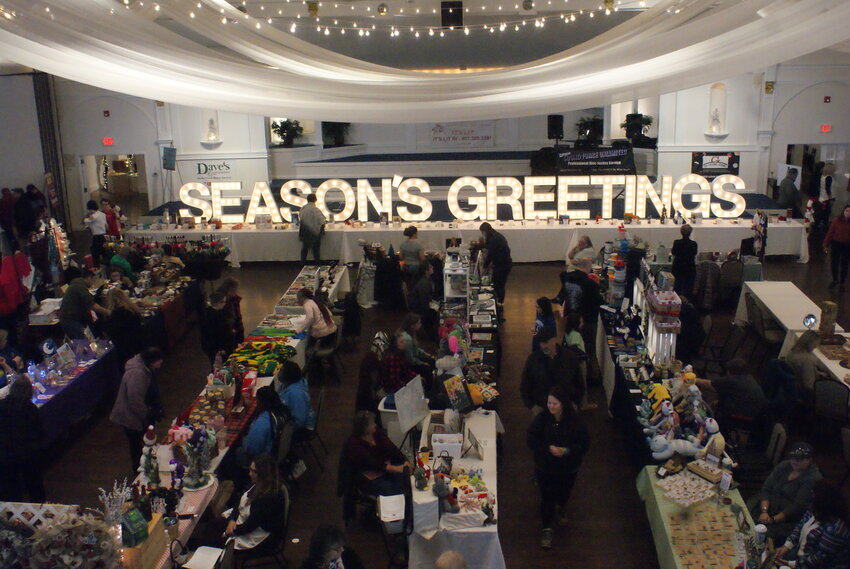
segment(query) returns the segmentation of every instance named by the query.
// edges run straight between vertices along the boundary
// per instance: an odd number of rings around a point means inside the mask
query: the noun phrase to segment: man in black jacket
[[[526,360],[521,382],[521,394],[525,405],[536,415],[546,407],[548,395],[551,388],[556,385],[560,386],[568,395],[570,401],[578,408],[584,394],[584,390],[581,374],[580,362],[575,353],[564,347],[558,342],[556,330],[550,327],[544,327],[538,334],[540,341],[540,350],[531,353]]]
[[[512,267],[512,261],[510,248],[505,237],[500,233],[494,230],[490,223],[485,222],[480,225],[479,229],[484,237],[484,247],[487,251],[487,260],[486,265],[492,269],[492,281],[495,295],[499,304],[504,303],[506,283]]]

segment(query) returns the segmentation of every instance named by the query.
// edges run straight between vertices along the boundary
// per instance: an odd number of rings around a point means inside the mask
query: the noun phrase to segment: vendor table
[[[735,323],[742,326],[749,325],[749,319],[745,298],[746,293],[752,294],[759,303],[767,309],[787,333],[780,353],[784,354],[790,349],[793,338],[792,332],[806,330],[803,320],[806,315],[812,314],[820,320],[821,308],[810,299],[793,283],[789,281],[764,281],[760,282],[745,282],[736,310]],[[836,331],[843,332],[842,328],[836,324]]]
[[[710,219],[694,225],[691,239],[698,243],[700,251],[726,252],[740,249],[742,239],[754,237],[749,219],[729,220]],[[809,260],[808,240],[805,228],[801,222],[796,220],[771,222],[768,229],[767,255],[792,255],[798,257],[798,262],[805,263]],[[669,219],[663,226],[659,219],[624,226],[632,238],[639,237],[653,247],[662,242],[670,251],[675,240],[681,238],[680,225],[676,225]],[[567,247],[568,252],[583,234],[589,236],[597,251],[604,242],[618,238],[617,229],[621,223],[619,220],[602,220],[598,223],[592,223],[586,226],[569,226],[575,230]]]
[[[430,485],[424,490],[412,489],[414,530],[408,537],[409,553],[408,569],[432,569],[439,554],[449,550],[462,551],[469,569],[502,569],[506,567],[499,538],[497,525],[448,530],[438,528],[438,501]],[[495,412],[477,410],[467,416],[466,424],[480,442],[484,451],[484,460],[469,456],[456,460],[452,463],[461,468],[483,469],[483,479],[489,488],[495,490],[497,486],[497,460],[496,435],[501,425]],[[430,442],[423,440],[427,436],[430,416],[423,423],[423,439],[419,444],[426,446]],[[494,509],[498,512],[498,500]]]
[[[48,442],[52,442],[66,433],[69,426],[76,422],[89,416],[94,408],[105,398],[113,396],[121,382],[121,374],[118,368],[117,353],[114,348],[109,348],[99,359],[64,386],[48,387],[42,395],[48,395],[48,400],[35,400],[43,424]]]
[[[514,262],[538,262],[562,260],[578,236],[589,235],[595,246],[617,237],[618,220],[606,220],[579,225],[575,222],[565,225],[544,221],[491,222],[496,230],[504,234],[511,247]],[[258,229],[251,225],[237,231],[226,225],[222,230],[182,229],[131,229],[126,232],[126,238],[150,238],[163,241],[168,237],[200,238],[206,236],[229,238],[231,253],[228,259],[234,267],[243,262],[278,261],[292,261],[300,259],[300,247],[296,229]],[[337,258],[344,263],[360,261],[363,256],[361,242],[381,242],[388,250],[391,243],[397,249],[404,239],[402,234],[405,224],[392,224],[383,227],[376,223],[355,227],[333,222],[328,224],[321,244],[324,258]],[[703,250],[726,251],[740,248],[740,240],[754,236],[748,220],[730,221],[713,219],[694,226],[693,238],[700,243]],[[798,221],[792,220],[770,224],[767,251],[768,255],[793,255],[807,263],[809,256],[805,227]],[[446,238],[462,237],[466,242],[480,238],[479,221],[458,223],[432,222],[416,223],[420,241],[426,249],[444,251]],[[669,247],[679,236],[680,225],[669,224],[661,225],[659,220],[627,226],[629,233],[652,243],[664,242]]]
[[[686,565],[676,552],[676,545],[673,535],[670,516],[685,510],[664,496],[664,491],[654,483],[658,480],[656,474],[657,466],[647,466],[639,474],[637,480],[638,493],[645,504],[647,515],[652,532],[658,558],[660,569],[681,569],[687,567],[696,567],[692,565]],[[737,490],[732,490],[727,495],[733,503],[741,507],[749,525],[753,528],[753,521],[747,509],[745,502]],[[711,550],[716,544],[706,540],[693,555],[692,558],[699,556],[701,552]],[[711,508],[711,504],[704,504],[702,508],[693,505],[689,510],[698,512],[702,509]],[[716,506],[723,509],[729,506]],[[718,530],[720,528],[706,528]]]

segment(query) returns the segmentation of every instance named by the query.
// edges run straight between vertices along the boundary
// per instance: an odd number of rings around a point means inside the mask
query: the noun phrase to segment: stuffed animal
[[[644,429],[644,433],[650,435],[663,435],[669,438],[674,437],[679,426],[679,416],[675,411],[671,402],[668,400],[662,402],[659,413],[657,413]]]
[[[685,456],[694,456],[699,452],[700,448],[692,442],[684,439],[669,439],[660,435],[656,435],[648,439],[649,446],[652,452],[653,459],[660,461],[668,459],[675,453]]]
[[[684,400],[686,400],[691,387],[695,386],[696,382],[696,374],[692,373],[683,373],[680,379],[674,382],[674,386],[671,394],[673,402],[677,406],[677,410]]]
[[[705,421],[705,427],[703,435],[705,442],[701,449],[697,455],[699,458],[703,458],[707,455],[711,455],[721,459],[725,451],[725,438],[719,429],[719,426],[714,418],[709,417]]]
[[[413,470],[413,474],[415,482],[415,486],[417,490],[424,490],[426,487],[428,482],[424,468],[418,467]]]
[[[452,491],[446,478],[441,475],[435,476],[432,492],[438,497],[439,503],[439,509],[440,515],[447,513],[459,513],[459,508],[456,503],[452,504]]]
[[[651,388],[645,394],[646,398],[652,401],[653,411],[657,414],[662,402],[671,398],[668,390],[660,383],[656,383],[651,385]]]

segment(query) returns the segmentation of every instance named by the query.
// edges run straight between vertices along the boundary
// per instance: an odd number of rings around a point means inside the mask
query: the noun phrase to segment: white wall
[[[0,140],[0,184],[4,187],[24,187],[30,182],[40,187],[43,185],[44,166],[41,148],[36,106],[34,98],[32,75],[16,75],[14,76],[0,76],[0,124],[3,130]]]
[[[752,73],[724,80],[727,90],[726,138],[713,138],[706,135],[709,124],[709,91],[711,84],[667,94],[660,96],[658,114],[655,126],[658,130],[658,175],[678,176],[691,172],[692,152],[706,151],[740,152],[740,174],[749,190],[764,191],[764,180],[760,178],[759,169],[762,153],[766,150],[759,145],[759,116],[762,73]]]

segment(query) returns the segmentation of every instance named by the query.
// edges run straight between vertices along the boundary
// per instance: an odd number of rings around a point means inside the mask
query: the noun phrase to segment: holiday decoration
[[[192,437],[182,445],[188,462],[183,481],[183,488],[187,490],[197,490],[209,484],[211,475],[207,473],[212,456],[212,452],[216,445],[215,433],[204,425],[193,428]]]

